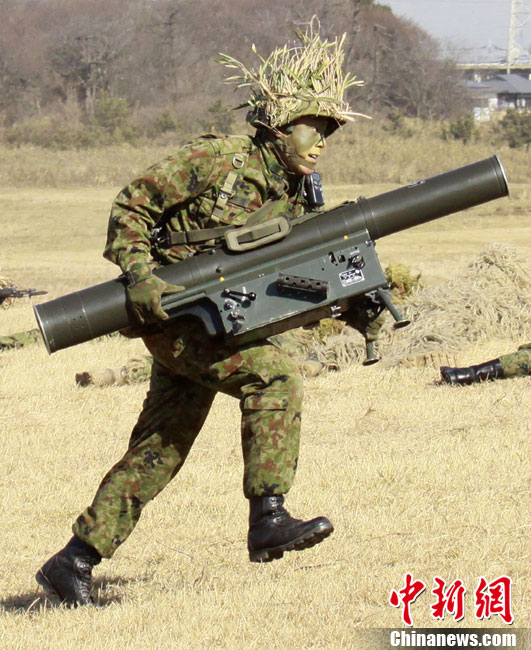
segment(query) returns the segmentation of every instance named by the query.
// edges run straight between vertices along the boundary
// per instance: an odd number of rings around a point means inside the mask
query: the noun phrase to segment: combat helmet
[[[260,60],[260,66],[252,68],[226,54],[221,54],[217,61],[228,68],[237,69],[239,74],[227,77],[225,82],[236,84],[237,88],[250,87],[251,97],[237,108],[249,107],[247,121],[256,128],[261,127],[278,134],[280,128],[303,116],[321,116],[330,118],[330,133],[348,121],[354,121],[357,116],[368,117],[360,113],[352,112],[343,94],[350,87],[363,85],[363,81],[343,71],[344,54],[343,49],[346,34],[331,41],[321,38],[319,19],[314,15],[304,31],[294,30],[300,44],[276,48],[266,59],[259,54],[253,43],[252,50]]]

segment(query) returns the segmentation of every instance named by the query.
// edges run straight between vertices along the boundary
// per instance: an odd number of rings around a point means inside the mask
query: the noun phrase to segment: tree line
[[[244,101],[246,95],[221,82],[227,71],[213,60],[222,51],[253,65],[252,43],[260,53],[267,54],[275,47],[293,40],[293,30],[317,15],[324,35],[332,38],[346,31],[345,68],[367,83],[351,89],[349,99],[354,110],[379,117],[396,111],[405,116],[441,120],[456,118],[467,108],[467,96],[453,61],[441,55],[438,42],[412,22],[395,16],[389,7],[373,0],[288,0],[158,0],[14,0],[0,5],[0,117],[3,133],[15,143],[28,139],[44,144],[55,136],[57,145],[89,145],[102,140],[132,140],[141,133],[148,137],[185,128],[230,130],[236,115],[227,109]]]

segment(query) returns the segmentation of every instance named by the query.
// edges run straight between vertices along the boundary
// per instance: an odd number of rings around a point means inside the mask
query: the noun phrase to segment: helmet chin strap
[[[288,160],[293,160],[296,155],[296,151],[289,144],[288,134],[280,130],[265,123],[261,122],[259,124],[272,138],[273,149],[280,163],[286,170],[288,174],[297,176],[301,175],[291,169],[288,165]]]
[[[293,124],[288,125],[283,132],[276,127],[273,127],[260,121],[260,126],[264,128],[269,134],[273,136],[273,142],[275,151],[279,160],[289,173],[298,176],[302,175],[294,170],[300,165],[313,170],[315,165],[301,157],[298,153],[294,144],[291,140],[290,136],[293,130]],[[290,162],[292,167],[288,166]]]

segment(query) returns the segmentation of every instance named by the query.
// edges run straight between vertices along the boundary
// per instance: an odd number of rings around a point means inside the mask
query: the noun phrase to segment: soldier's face
[[[326,136],[330,129],[330,119],[326,117],[308,116],[298,119],[286,128],[286,133],[285,148],[283,157],[288,169],[300,175],[305,175],[310,174],[314,171],[320,156],[326,144]]]

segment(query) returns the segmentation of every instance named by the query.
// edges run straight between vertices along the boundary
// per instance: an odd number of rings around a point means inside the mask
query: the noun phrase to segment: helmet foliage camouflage
[[[224,53],[217,61],[227,67],[239,70],[239,74],[226,78],[225,82],[237,84],[237,88],[250,87],[251,98],[239,107],[251,107],[246,119],[254,126],[265,126],[275,130],[303,116],[311,115],[328,117],[336,121],[338,126],[363,114],[352,112],[343,97],[347,88],[365,83],[343,70],[343,45],[346,34],[330,42],[320,37],[318,18],[314,16],[304,32],[298,30],[294,31],[301,44],[290,47],[286,45],[276,49],[266,58],[262,57],[253,44],[252,49],[261,62],[255,70]]]

